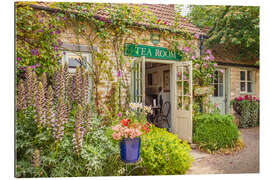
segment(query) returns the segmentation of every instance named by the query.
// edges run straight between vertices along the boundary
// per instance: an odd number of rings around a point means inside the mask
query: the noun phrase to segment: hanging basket
[[[213,87],[209,86],[205,86],[207,87],[194,87],[194,96],[205,96],[209,94],[212,94],[213,92]]]
[[[133,139],[127,138],[123,139],[120,144],[120,152],[122,161],[124,161],[126,163],[133,163],[137,162],[140,156],[140,152],[141,138],[139,137],[137,137]]]

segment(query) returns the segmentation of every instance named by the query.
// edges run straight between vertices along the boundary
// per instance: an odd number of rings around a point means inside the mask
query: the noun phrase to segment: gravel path
[[[240,152],[227,155],[216,154],[212,154],[203,153],[197,150],[191,150],[195,160],[192,166],[186,174],[228,174],[251,173],[259,173],[259,127],[254,127],[256,128],[240,129],[241,131],[245,146],[243,150]]]

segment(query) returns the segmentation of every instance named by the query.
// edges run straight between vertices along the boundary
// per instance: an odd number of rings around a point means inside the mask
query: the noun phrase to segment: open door
[[[172,130],[174,134],[177,134],[180,139],[185,140],[191,143],[192,143],[192,62],[190,61],[184,61],[182,62],[178,62],[173,65],[172,74],[173,83],[172,87],[173,93],[172,95],[173,99],[172,105],[174,111],[173,115],[172,124]]]
[[[132,101],[138,103],[143,103],[141,104],[145,105],[145,57],[143,56],[144,57],[137,58],[137,59],[133,61],[132,66],[132,88],[131,86]]]

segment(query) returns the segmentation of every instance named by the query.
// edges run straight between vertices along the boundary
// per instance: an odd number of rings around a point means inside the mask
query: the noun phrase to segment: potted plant
[[[139,159],[140,155],[140,147],[141,141],[140,136],[149,132],[149,128],[150,124],[146,121],[146,116],[148,113],[152,114],[152,108],[149,106],[144,106],[140,103],[130,103],[128,110],[125,112],[125,116],[122,116],[122,113],[118,113],[121,120],[118,124],[112,127],[113,131],[113,139],[121,141],[120,142],[120,152],[122,161],[126,163],[133,163],[137,161]]]

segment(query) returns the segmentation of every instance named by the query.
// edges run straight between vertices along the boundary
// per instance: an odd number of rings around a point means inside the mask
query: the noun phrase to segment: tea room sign
[[[177,54],[176,50],[168,50],[167,48],[161,47],[150,46],[142,45],[128,44],[127,42],[124,47],[124,55],[127,56],[139,57],[144,56],[147,58],[159,59],[172,60],[180,60],[182,59],[181,52],[178,52]]]

